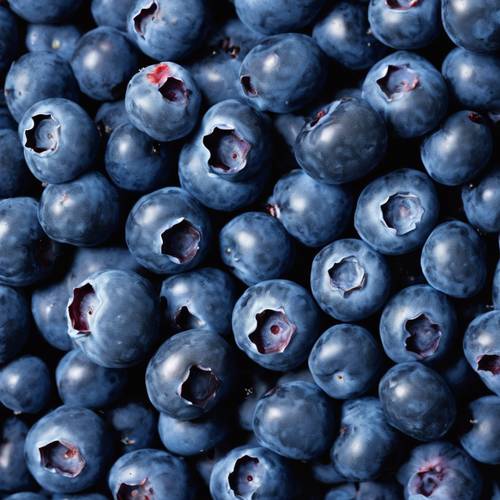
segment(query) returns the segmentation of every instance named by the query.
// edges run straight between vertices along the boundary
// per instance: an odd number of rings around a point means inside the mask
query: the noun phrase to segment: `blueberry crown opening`
[[[233,44],[232,40],[228,37],[224,37],[222,40],[220,45],[222,50],[232,58],[234,59],[238,57],[239,54],[241,49],[238,45]]]
[[[238,459],[235,463],[233,471],[229,474],[228,479],[229,485],[231,489],[238,498],[242,498],[246,500],[252,498],[254,493],[257,491],[261,484],[264,465],[256,458],[245,455]]]
[[[420,80],[419,75],[406,64],[399,65],[401,66],[392,65],[388,65],[386,69],[385,75],[378,79],[376,83],[389,101],[401,97],[405,94],[414,91],[419,86]]]
[[[441,464],[436,464],[423,467],[418,471],[412,479],[410,485],[410,489],[412,493],[420,494],[425,497],[430,497],[438,487],[439,487],[445,476],[445,470]]]
[[[191,312],[187,306],[181,306],[176,312],[174,316],[174,321],[176,328],[182,331],[198,328],[204,327],[204,322]]]
[[[162,240],[161,253],[169,257],[171,261],[177,264],[182,264],[190,262],[194,258],[198,252],[201,239],[201,233],[192,223],[185,219],[181,220],[163,232],[161,236]]]
[[[159,87],[159,91],[164,98],[169,101],[174,103],[185,104],[189,98],[190,92],[185,85],[183,81],[174,77],[170,77]]]
[[[395,231],[396,235],[401,236],[409,233],[415,230],[417,226],[421,221],[424,213],[424,209],[418,196],[408,193],[399,193],[391,195],[385,203],[381,205],[382,216],[384,222],[389,229]]]
[[[196,407],[205,408],[208,404],[216,395],[221,383],[220,379],[214,374],[210,368],[205,367],[198,365],[192,365],[189,369],[186,377],[180,388],[180,396],[185,400]]]
[[[500,375],[500,355],[494,354],[484,354],[478,358],[477,367],[479,371],[487,371],[494,375]]]
[[[327,110],[320,110],[315,114],[313,118],[309,123],[309,125],[311,128],[317,125],[321,120],[327,114]]]
[[[258,94],[257,89],[253,86],[250,75],[242,75],[240,79],[241,84],[243,88],[244,94],[250,97],[256,97]]]
[[[469,120],[475,123],[483,123],[484,121],[484,119],[482,115],[476,112],[471,111],[471,112],[468,113],[468,116]]]
[[[153,488],[148,478],[146,478],[139,483],[135,484],[131,484],[121,483],[116,494],[117,500],[154,500],[155,496]]]
[[[420,358],[424,359],[432,355],[438,350],[442,334],[440,326],[432,321],[427,315],[422,314],[417,317],[406,321],[405,328],[409,335],[405,341],[405,346],[406,350],[415,353]]]
[[[73,298],[68,307],[68,312],[72,327],[80,333],[90,333],[90,321],[99,303],[94,289],[90,283],[87,283],[81,287],[73,289]]]
[[[386,4],[390,9],[397,10],[408,10],[414,7],[419,5],[421,2],[421,0],[386,0]]]
[[[85,460],[78,447],[70,443],[61,440],[57,440],[39,448],[41,464],[43,468],[53,473],[61,475],[65,477],[74,478],[80,475],[86,464]]]
[[[152,0],[148,6],[140,10],[133,18],[134,28],[136,32],[141,38],[145,39],[145,33],[147,26],[150,22],[155,20],[158,9],[158,5],[156,0]]]
[[[333,265],[328,271],[331,286],[344,296],[342,297],[347,297],[355,291],[363,289],[366,283],[367,277],[363,267],[355,256],[348,256]]]
[[[60,124],[51,114],[40,114],[32,117],[33,126],[25,130],[25,147],[38,154],[49,153],[56,151],[58,149],[60,136]]]
[[[297,329],[295,324],[291,322],[283,310],[278,311],[267,309],[255,315],[257,325],[255,329],[249,336],[250,341],[255,345],[260,354],[268,354],[281,353],[285,351]]]

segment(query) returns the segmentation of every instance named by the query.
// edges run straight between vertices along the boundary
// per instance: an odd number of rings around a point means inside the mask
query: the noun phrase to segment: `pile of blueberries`
[[[0,0],[0,498],[11,500],[425,500],[500,500],[500,169],[500,0]]]

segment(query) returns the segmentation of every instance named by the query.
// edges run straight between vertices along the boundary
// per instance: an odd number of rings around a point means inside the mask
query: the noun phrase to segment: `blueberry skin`
[[[494,274],[492,289],[492,296],[494,307],[496,310],[500,309],[500,261],[498,261],[496,266]]]
[[[359,396],[368,391],[377,381],[382,368],[383,358],[381,350],[368,330],[360,326],[347,324],[338,324],[326,330],[315,343],[310,353],[308,362],[309,368],[315,383],[331,397],[335,399],[347,399]]]
[[[398,480],[404,488],[404,498],[410,500],[418,500],[426,496],[438,500],[443,500],[451,498],[458,500],[477,500],[480,496],[482,484],[481,476],[474,463],[464,451],[448,442],[440,441],[418,446],[412,450],[408,461],[402,466],[397,474]]]
[[[36,493],[28,492],[20,492],[5,497],[5,500],[47,500],[47,497],[45,495]]]
[[[30,52],[51,51],[57,54],[63,58],[70,61],[76,46],[82,34],[79,28],[73,25],[65,25],[55,26],[43,24],[30,24],[27,28],[25,41],[26,47]]]
[[[128,453],[117,460],[112,467],[109,474],[108,484],[114,500],[131,497],[135,494],[148,496],[151,489],[155,498],[174,500],[190,500],[195,498],[195,490],[189,470],[183,459],[174,456],[164,451],[149,449],[142,449]]]
[[[112,445],[108,430],[103,421],[91,410],[75,407],[61,406],[48,413],[32,426],[27,436],[25,444],[25,457],[28,468],[36,480],[44,489],[58,493],[71,493],[78,492],[91,487],[96,484],[106,469],[112,452]],[[74,451],[70,461],[64,455],[64,449]],[[63,473],[59,467],[63,467],[70,472]]]
[[[59,184],[71,181],[86,172],[93,164],[98,152],[99,137],[96,125],[84,109],[74,102],[67,99],[57,98],[49,98],[36,103],[27,110],[19,124],[18,132],[24,151],[25,160],[32,174],[43,183]]]
[[[229,267],[233,274],[249,286],[262,281],[281,277],[289,271],[293,263],[294,255],[294,249],[292,241],[285,229],[276,219],[267,214],[258,212],[248,212],[235,217],[224,226],[220,232],[219,237],[220,256],[224,264]]]
[[[401,500],[402,496],[400,488],[397,484],[390,482],[368,482],[361,482],[356,484],[352,483],[347,483],[331,489],[324,498],[324,500],[371,500],[375,499],[380,500]]]
[[[364,100],[352,98],[344,98],[333,102],[319,112],[313,120],[305,124],[297,137],[294,148],[295,157],[300,166],[310,175],[317,180],[330,184],[341,184],[353,181],[365,176],[379,164],[385,153],[387,145],[387,132],[383,120]]]
[[[313,37],[323,51],[330,57],[334,59],[344,66],[351,70],[360,70],[369,68],[387,54],[388,49],[375,38],[369,29],[367,17],[367,7],[361,3],[345,0],[336,4],[323,19],[316,23],[313,29]]]
[[[312,264],[310,284],[313,295],[323,311],[339,321],[355,321],[366,318],[382,307],[389,295],[391,278],[389,267],[384,257],[371,248],[361,240],[351,239],[338,240],[323,248],[315,257]]]
[[[0,316],[2,319],[0,326],[0,365],[5,363],[14,358],[23,347],[28,337],[31,325],[31,320],[28,302],[23,294],[16,289],[0,285]]]
[[[374,65],[369,71],[363,83],[362,96],[385,120],[392,128],[397,135],[406,138],[418,137],[435,128],[445,115],[448,107],[448,100],[446,84],[441,75],[426,59],[414,53],[399,51],[389,55]]]
[[[253,361],[267,369],[275,371],[287,371],[297,367],[306,360],[310,350],[320,332],[320,312],[308,291],[296,283],[286,280],[268,280],[256,284],[250,287],[245,291],[236,304],[233,311],[232,324],[236,344]],[[272,318],[266,317],[266,313],[274,313],[276,325],[286,324],[282,338],[278,339],[279,344],[275,346],[273,326],[268,324]]]
[[[163,62],[155,65],[147,66],[134,75],[128,84],[125,97],[125,103],[129,120],[134,126],[154,139],[165,142],[179,139],[189,134],[195,126],[198,118],[201,102],[201,95],[192,76],[188,70],[179,65],[172,62]]]
[[[335,414],[332,402],[315,384],[301,381],[296,381],[277,386],[262,397],[257,404],[254,415],[253,427],[255,435],[260,444],[280,455],[297,460],[310,460],[319,456],[329,448],[334,438],[335,426]]]
[[[448,84],[451,93],[459,102],[462,106],[476,110],[495,111],[500,108],[500,89],[497,83],[500,78],[500,62],[497,56],[493,54],[482,54],[468,51],[461,48],[455,48],[446,57],[442,66],[442,73]]]
[[[454,220],[438,225],[429,236],[423,247],[421,255],[421,266],[423,274],[430,285],[434,288],[453,297],[467,298],[476,294],[484,287],[487,274],[485,248],[483,241],[473,228],[469,225],[460,221]]]
[[[241,91],[247,102],[257,109],[277,113],[289,113],[302,108],[317,96],[322,90],[326,81],[325,58],[319,47],[312,38],[302,34],[288,33],[269,37],[257,44],[246,56],[242,62],[239,74]]]
[[[221,270],[214,268],[201,268],[196,270],[172,276],[163,281],[160,294],[160,300],[163,305],[163,314],[170,331],[177,332],[194,328],[208,329],[225,336],[231,334],[231,319],[233,309],[238,297],[235,280],[228,274]]]
[[[11,11],[1,5],[0,10],[0,73],[4,73],[8,69],[11,62],[15,59],[19,43],[19,31],[16,18]]]
[[[125,100],[102,103],[95,116],[95,122],[102,139],[106,141],[114,130],[116,128],[123,124],[128,123],[128,115],[125,106]]]
[[[447,34],[456,45],[475,52],[494,52],[500,50],[500,21],[498,17],[498,4],[496,0],[488,0],[480,2],[473,0],[468,0],[462,3],[458,0],[442,0],[442,22]]]
[[[456,409],[454,396],[443,378],[435,371],[418,362],[409,362],[395,365],[387,371],[379,384],[379,398],[388,422],[392,426],[411,437],[420,441],[429,441],[438,439],[448,432],[455,419]]]
[[[128,123],[123,123],[113,130],[107,143],[105,155],[105,166],[108,174],[115,185],[124,190],[143,192],[150,192],[166,185],[176,166],[177,159],[173,150],[168,144],[157,142]]]
[[[315,180],[300,169],[295,169],[285,175],[275,184],[272,196],[268,199],[268,211],[282,223],[289,234],[297,239],[303,244],[310,247],[321,247],[337,239],[344,231],[349,223],[353,207],[353,199],[350,190],[346,187],[326,184]]]
[[[52,500],[108,500],[106,496],[96,493],[82,493],[84,494],[66,495],[63,494],[59,495],[57,494],[52,496]]]
[[[69,301],[67,310],[68,334],[76,344],[94,363],[107,368],[127,368],[143,361],[159,339],[159,305],[152,287],[146,279],[131,271],[109,269],[93,274],[78,285]]]
[[[471,111],[460,111],[449,116],[440,128],[427,137],[421,144],[420,155],[427,172],[435,181],[448,186],[455,186],[468,182],[486,166],[490,159],[493,149],[493,137],[484,117],[478,113]]]
[[[64,98],[75,101],[79,101],[79,88],[70,65],[67,61],[55,53],[46,51],[26,53],[12,64],[6,76],[5,83],[5,97],[8,108],[15,120],[19,122],[27,110],[36,103],[42,100],[50,98]]]
[[[4,129],[0,128],[0,151],[2,151],[2,167],[0,170],[0,198],[5,198],[18,196],[24,191],[26,186],[29,182],[29,176],[24,159],[23,150],[18,137],[14,130]]]
[[[371,30],[376,38],[386,45],[396,49],[416,49],[427,46],[437,37],[441,30],[440,7],[440,0],[430,0],[418,3],[402,2],[387,3],[383,0],[371,0],[369,5],[368,16]]]
[[[209,330],[193,329],[174,335],[164,342],[156,353],[151,359],[146,370],[146,388],[151,402],[157,410],[170,416],[182,420],[192,420],[200,417],[209,411],[229,395],[235,382],[235,375],[237,374],[235,354],[233,350],[221,336]]]
[[[71,16],[80,6],[84,0],[52,0],[48,1],[44,0],[7,0],[12,11],[22,18],[30,23],[36,23],[57,24]]]
[[[72,181],[61,184],[49,184],[42,193],[38,213],[39,220],[42,227],[52,240],[77,246],[93,246],[104,242],[112,236],[119,224],[120,208],[118,194],[115,188],[101,173],[94,171],[86,174]],[[85,205],[85,210],[80,209]]]
[[[241,428],[246,431],[252,431],[253,416],[256,405],[261,396],[275,385],[273,380],[268,377],[268,372],[265,370],[253,369],[249,374],[249,380],[244,382],[243,392],[243,396],[237,408],[238,422]]]
[[[102,26],[110,26],[123,31],[127,31],[127,15],[135,0],[92,0],[91,5],[91,13],[97,25]]]
[[[495,310],[481,315],[475,318],[468,326],[463,339],[463,346],[465,357],[472,368],[480,377],[485,385],[498,396],[500,396],[500,378],[498,377],[500,361],[500,311]]]
[[[447,296],[427,285],[415,285],[403,289],[391,298],[384,308],[380,320],[380,335],[386,355],[397,363],[413,361],[421,361],[427,363],[443,360],[448,357],[455,344],[457,329],[457,320],[454,308]]]
[[[174,187],[167,187],[148,194],[139,199],[132,209],[128,217],[126,227],[126,239],[129,250],[139,263],[149,270],[158,274],[172,274],[186,271],[200,264],[207,253],[210,243],[212,230],[209,217],[195,199],[183,189]],[[186,239],[190,246],[186,249]]]
[[[35,199],[26,197],[0,199],[0,226],[6,229],[0,233],[0,284],[15,286],[26,286],[38,283],[50,275],[54,268],[56,260],[60,253],[60,245],[48,239],[38,221],[37,213],[38,209],[38,203]]]
[[[203,0],[156,0],[152,2],[148,0],[136,0],[130,9],[127,18],[127,29],[133,40],[145,54],[156,60],[171,60],[176,61],[184,59],[203,42],[209,23],[209,12],[208,7]]]
[[[55,375],[58,393],[64,404],[70,406],[80,406],[91,409],[99,409],[111,404],[124,395],[128,380],[128,374],[123,370],[102,367],[90,361],[86,355],[79,349],[75,349],[64,355],[58,363]]]
[[[297,495],[296,482],[291,467],[287,460],[265,448],[253,445],[245,445],[231,450],[215,463],[210,478],[210,492],[213,500],[234,500],[238,498],[251,498],[255,500],[273,499],[278,500],[289,500]],[[249,475],[253,480],[248,480]]]
[[[9,111],[5,106],[4,102],[0,104],[0,129],[8,129],[16,131],[17,129],[17,124],[13,118]],[[0,100],[3,98],[3,94],[0,94]]]

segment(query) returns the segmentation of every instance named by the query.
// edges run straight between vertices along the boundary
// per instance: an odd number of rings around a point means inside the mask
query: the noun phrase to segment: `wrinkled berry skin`
[[[422,142],[420,150],[421,159],[428,173],[435,181],[448,186],[455,186],[468,182],[486,166],[492,154],[493,148],[493,137],[484,117],[478,113],[471,111],[460,111],[449,116],[441,127],[430,135]]]
[[[125,101],[123,100],[104,103],[98,108],[95,118],[96,125],[103,141],[107,141],[112,132],[121,125],[128,123],[128,115],[125,106]]]
[[[0,198],[15,197],[22,193],[29,181],[29,176],[24,159],[23,150],[18,138],[14,130],[4,129],[0,126],[0,151],[2,151],[2,168],[0,171]]]
[[[316,384],[334,399],[348,399],[362,395],[366,392],[376,383],[383,364],[383,358],[381,350],[370,332],[364,328],[356,325],[344,324],[338,324],[326,330],[315,343],[310,353],[308,363],[309,369]]]
[[[66,19],[74,13],[80,6],[84,0],[51,0],[48,2],[45,0],[8,0],[9,7],[19,16],[30,23],[37,23],[56,24]]]
[[[225,336],[231,334],[231,315],[238,296],[235,280],[230,275],[216,268],[203,268],[172,276],[163,281],[160,294],[160,300],[163,304],[162,314],[171,331],[177,332],[193,328],[209,329]]]
[[[127,15],[135,0],[92,0],[91,5],[91,13],[97,25],[102,26],[110,26],[120,30],[121,31],[127,31]]]
[[[244,497],[237,495],[239,491],[242,495],[250,493],[250,498],[260,499],[269,498],[276,500],[288,500],[297,496],[297,485],[290,465],[286,459],[265,448],[253,445],[245,445],[234,449],[218,460],[214,465],[210,479],[210,492],[214,500],[231,500]],[[244,473],[251,472],[250,478]],[[256,484],[255,488],[252,484],[253,480]]]
[[[387,132],[382,118],[363,100],[352,98],[345,98],[333,102],[317,114],[313,120],[305,124],[297,137],[294,148],[295,157],[300,166],[310,175],[317,180],[330,184],[341,184],[362,178],[370,172],[379,164],[385,153],[387,145]]]
[[[293,33],[270,36],[258,44],[248,53],[242,62],[239,75],[241,91],[247,102],[261,111],[270,111],[276,113],[288,113],[299,109],[312,100],[320,93],[326,81],[325,58],[321,51],[312,38],[305,35]],[[297,61],[301,62],[298,66]]]
[[[197,123],[201,102],[201,95],[191,74],[183,67],[172,62],[158,64],[145,67],[133,76],[127,87],[125,98],[125,103],[129,120],[134,126],[154,139],[160,141],[171,141],[182,138],[191,132]],[[166,97],[161,93],[162,89],[166,90]]]
[[[68,62],[56,54],[44,51],[26,53],[12,64],[5,79],[5,97],[8,108],[15,120],[19,122],[27,110],[36,103],[42,100],[50,98],[64,98],[75,101],[79,101],[79,92],[78,85]]]
[[[438,225],[429,236],[423,247],[421,255],[421,265],[422,271],[428,283],[436,289],[453,297],[462,298],[470,297],[478,293],[485,285],[487,270],[484,244],[477,232],[468,224],[454,220]]]
[[[389,295],[391,278],[389,267],[384,257],[371,248],[361,240],[353,239],[338,240],[323,248],[315,257],[312,264],[310,283],[312,293],[322,310],[339,321],[355,321],[366,318],[381,308]]]
[[[149,362],[146,373],[146,386],[149,398],[157,410],[180,420],[192,420],[200,417],[208,412],[229,395],[235,382],[236,368],[234,351],[220,335],[208,330],[193,329],[174,335],[164,342]]]
[[[346,483],[331,489],[326,495],[324,500],[371,500],[375,499],[380,500],[401,500],[402,494],[400,487],[396,483],[379,481],[375,482],[367,481],[368,482],[352,483]]]
[[[73,180],[87,171],[93,164],[98,152],[99,137],[97,129],[93,121],[83,108],[68,99],[51,98],[36,103],[27,110],[19,124],[19,137],[23,146],[26,163],[34,176],[43,183],[59,184]]]
[[[142,488],[136,491],[133,487],[148,486],[152,491],[153,498],[176,500],[191,500],[195,498],[195,489],[187,465],[182,459],[163,451],[145,448],[128,453],[119,458],[113,465],[109,474],[108,484],[114,500],[120,500],[124,493],[120,494],[120,487],[128,486],[124,498],[133,497],[135,490],[140,496]]]
[[[316,458],[327,450],[333,441],[335,429],[335,414],[332,401],[313,383],[297,381],[277,386],[265,394],[258,402],[254,413],[253,428],[258,442],[267,448],[283,456],[297,460],[309,460]]]
[[[415,361],[420,361],[428,363],[445,360],[454,346],[457,327],[457,321],[454,308],[448,297],[427,285],[414,285],[400,291],[387,302],[380,319],[380,335],[385,352],[396,363]]]
[[[56,26],[41,24],[30,24],[27,28],[25,43],[29,52],[51,51],[57,54],[63,58],[70,61],[76,46],[82,34],[79,28],[73,25],[66,25]]]
[[[320,247],[337,239],[344,231],[349,223],[353,207],[352,194],[348,188],[319,182],[308,175],[301,169],[295,169],[284,176],[275,184],[272,196],[268,199],[268,211],[282,223],[289,234],[305,245],[311,247]]]
[[[446,113],[448,105],[447,88],[442,76],[431,63],[422,57],[414,53],[403,51],[398,51],[377,62],[369,71],[363,83],[362,95],[375,110],[381,114],[397,135],[406,138],[418,137],[428,132],[437,126]]]
[[[3,73],[8,70],[10,63],[16,58],[16,51],[19,41],[19,30],[16,18],[11,11],[0,5],[0,73]]]
[[[0,226],[7,228],[0,233],[0,284],[15,286],[27,286],[37,283],[49,276],[54,268],[55,262],[60,252],[60,248],[58,244],[48,239],[38,221],[37,215],[38,203],[35,199],[26,197],[0,199]]]
[[[500,359],[500,311],[495,310],[481,315],[475,318],[468,326],[464,336],[463,343],[464,353],[467,360],[472,368],[481,378],[483,382],[491,391],[500,396],[499,357]]]
[[[28,468],[38,483],[45,489],[51,492],[62,493],[71,493],[78,492],[91,487],[97,483],[106,469],[112,453],[112,445],[109,432],[103,421],[92,411],[84,408],[61,406],[47,414],[35,423],[28,433],[25,444],[25,457]],[[55,462],[65,466],[61,451],[49,453],[47,467],[43,464],[40,449],[52,443],[58,443],[63,446],[70,445],[77,448],[81,470],[75,470],[67,476],[50,465]]]
[[[126,239],[129,250],[139,263],[146,268],[158,274],[172,274],[186,271],[200,264],[208,250],[212,232],[209,218],[197,201],[183,189],[172,187],[167,187],[148,194],[139,199],[128,216],[126,227]],[[187,256],[181,255],[183,248],[164,249],[165,233],[185,222],[190,224],[190,231],[194,230],[198,233],[199,239],[194,250]],[[171,255],[169,251],[176,254]]]
[[[438,500],[452,498],[458,500],[477,500],[480,496],[482,485],[481,477],[474,463],[464,451],[449,442],[437,442],[420,445],[412,450],[408,461],[399,470],[397,476],[398,480],[404,488],[405,499],[414,500],[428,497]]]
[[[23,347],[28,337],[31,325],[31,322],[28,302],[24,295],[16,289],[0,285],[0,316],[2,319],[0,326],[0,366],[14,358]]]
[[[456,412],[455,399],[448,386],[438,373],[418,362],[409,362],[395,365],[386,372],[379,385],[379,396],[384,412],[389,423],[402,432],[420,441],[430,441],[442,437],[450,428],[454,421]]]
[[[311,348],[320,332],[320,316],[319,311],[308,291],[296,283],[286,280],[268,280],[256,284],[248,288],[240,298],[234,307],[232,319],[232,325],[236,344],[251,359],[268,370],[285,371],[298,367],[306,359]],[[266,312],[273,313],[277,316],[281,313],[285,318],[276,317],[275,321],[282,325],[283,321],[292,327],[288,337],[280,344],[276,345],[273,338],[273,326],[269,326],[265,320]]]

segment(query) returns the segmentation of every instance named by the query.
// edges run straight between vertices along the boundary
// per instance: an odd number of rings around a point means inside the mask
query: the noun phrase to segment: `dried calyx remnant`
[[[413,352],[419,357],[424,359],[430,356],[436,352],[439,346],[442,334],[440,326],[432,321],[427,315],[422,314],[417,317],[406,321],[405,328],[409,335],[406,340],[405,343],[406,350]]]
[[[25,139],[24,143],[26,147],[39,154],[49,153],[57,150],[60,138],[60,123],[50,114],[40,114],[32,117],[33,125],[29,128],[25,130]]]
[[[74,289],[73,295],[73,299],[69,305],[68,308],[69,317],[73,328],[74,329],[81,333],[90,333],[90,321],[95,312],[99,302],[94,289],[90,283],[87,283],[82,286]]]
[[[168,64],[162,63],[155,66],[153,70],[146,75],[148,82],[157,86],[159,91],[163,97],[169,101],[177,103],[186,103],[191,92],[189,90],[181,79],[177,78],[171,74],[171,70]]]
[[[330,283],[332,287],[341,293],[343,297],[346,297],[355,291],[363,288],[366,281],[366,274],[364,269],[355,256],[347,256],[332,266],[328,272],[330,279]]]
[[[153,487],[147,477],[140,482],[138,483],[129,484],[125,483],[121,483],[119,487],[116,495],[118,500],[153,500],[155,499]]]
[[[230,487],[234,493],[239,498],[250,499],[255,491],[260,487],[260,480],[264,466],[258,459],[247,455],[244,455],[235,462],[234,470],[229,474],[228,479]]]
[[[256,315],[256,328],[249,336],[250,341],[255,345],[260,354],[271,354],[284,352],[290,343],[296,331],[296,326],[287,316],[283,310],[276,310],[266,309]]]
[[[377,84],[382,91],[389,100],[397,99],[406,93],[413,91],[419,86],[420,81],[418,73],[413,70],[406,63],[401,65],[388,65],[386,69],[385,75],[377,80]]]
[[[410,193],[397,193],[390,196],[385,203],[381,205],[381,208],[383,220],[387,227],[395,231],[396,235],[401,236],[409,233],[416,229],[416,228],[421,221],[424,213],[424,209],[418,196]]]
[[[62,440],[58,440],[47,444],[39,448],[41,464],[44,468],[54,473],[71,478],[75,478],[81,473],[85,466],[85,460],[78,448],[72,444]]]
[[[480,356],[477,363],[478,369],[480,371],[487,371],[494,375],[500,375],[500,354],[485,354]]]
[[[140,10],[133,18],[134,26],[135,31],[144,39],[147,26],[147,24],[155,19],[158,9],[158,5],[156,0],[152,0],[148,5]]]
[[[197,365],[192,365],[189,369],[186,378],[180,388],[180,396],[185,400],[197,407],[204,408],[208,405],[209,401],[215,397],[220,386],[221,382],[217,376],[213,372],[210,368]]]
[[[166,230],[161,235],[162,242],[161,249],[161,253],[169,257],[174,263],[181,264],[189,262],[196,256],[199,249],[199,245],[201,238],[201,233],[188,219],[183,219],[178,222]]]

